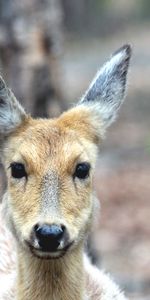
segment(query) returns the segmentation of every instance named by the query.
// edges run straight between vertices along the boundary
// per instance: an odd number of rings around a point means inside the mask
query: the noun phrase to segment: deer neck
[[[81,300],[85,299],[84,297],[85,287],[85,283],[83,263],[83,249],[80,247],[75,249],[71,252],[66,253],[63,258],[56,259],[52,259],[46,260],[37,258],[31,254],[24,251],[18,251],[19,260],[18,261],[18,277],[17,296],[17,300],[24,300],[28,299],[35,300]]]

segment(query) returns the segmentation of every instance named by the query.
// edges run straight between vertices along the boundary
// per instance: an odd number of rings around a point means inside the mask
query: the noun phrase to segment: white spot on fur
[[[56,215],[57,215],[59,208],[59,198],[58,194],[59,188],[59,182],[58,175],[53,171],[49,171],[44,177],[42,183],[42,195],[41,200],[42,198],[41,205],[41,214],[44,218],[52,213],[53,217]]]

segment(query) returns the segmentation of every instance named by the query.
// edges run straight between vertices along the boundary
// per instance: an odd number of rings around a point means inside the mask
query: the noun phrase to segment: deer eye
[[[26,173],[24,165],[21,163],[14,163],[16,162],[13,163],[10,165],[11,169],[11,173],[12,177],[16,178],[20,178],[27,177],[27,173]]]
[[[76,171],[75,169],[74,177],[78,177],[80,179],[84,179],[88,177],[89,175],[90,168],[90,164],[86,162],[85,163],[81,163],[76,166]]]

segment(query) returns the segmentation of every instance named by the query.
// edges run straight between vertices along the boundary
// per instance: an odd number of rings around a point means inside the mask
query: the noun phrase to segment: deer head
[[[82,243],[91,223],[94,207],[94,203],[92,191],[92,183],[93,173],[97,155],[98,148],[104,135],[106,129],[115,119],[125,96],[127,74],[131,53],[131,49],[129,45],[125,45],[114,54],[99,71],[86,92],[77,105],[55,119],[34,119],[26,113],[11,91],[6,85],[2,78],[0,80],[0,143],[1,156],[5,169],[8,181],[8,185],[6,193],[3,200],[5,211],[9,225],[21,249],[32,252],[36,256],[43,258],[57,258],[70,251]]]

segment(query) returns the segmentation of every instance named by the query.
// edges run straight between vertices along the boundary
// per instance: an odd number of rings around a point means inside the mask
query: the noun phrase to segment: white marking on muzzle
[[[58,175],[53,171],[49,171],[44,177],[43,179],[42,186],[41,206],[41,208],[42,215],[44,215],[44,217],[51,215],[55,216],[58,214],[59,208],[59,182]]]

